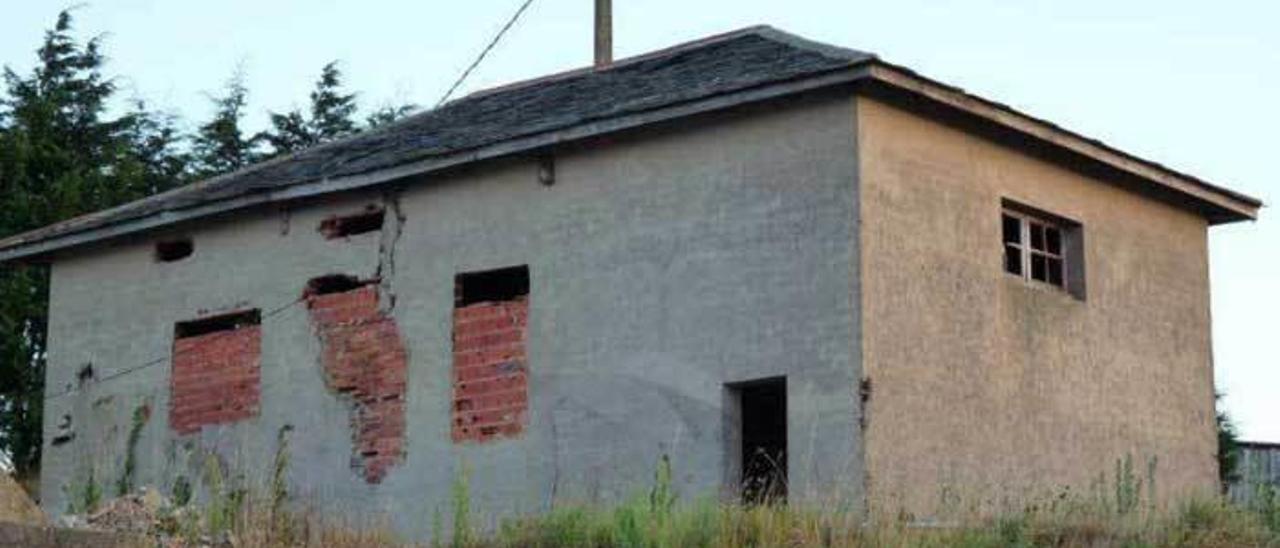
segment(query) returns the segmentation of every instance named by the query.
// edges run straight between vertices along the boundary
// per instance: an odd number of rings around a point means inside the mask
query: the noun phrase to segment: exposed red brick
[[[528,305],[527,295],[506,301],[476,303],[454,309],[453,338],[453,373],[454,383],[452,437],[455,442],[483,442],[520,435],[527,422],[528,399],[525,343],[527,327]]]
[[[353,437],[353,466],[361,471],[367,483],[380,483],[390,468],[402,461],[404,449],[407,360],[405,349],[393,318],[379,310],[377,285],[367,284],[345,292],[306,295],[310,318],[319,335],[323,351],[322,362],[328,387],[350,399],[353,405],[351,417]]]
[[[261,330],[260,325],[244,325],[232,329],[176,339],[173,346],[169,427],[183,435],[199,431],[202,426],[235,422],[257,415],[259,408],[260,388]]]

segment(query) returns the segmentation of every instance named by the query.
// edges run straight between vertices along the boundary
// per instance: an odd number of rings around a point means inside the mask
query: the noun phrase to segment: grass
[[[664,510],[640,500],[611,509],[562,508],[545,515],[506,523],[497,533],[469,546],[484,547],[683,547],[776,546],[893,547],[1034,547],[1047,546],[1197,547],[1280,546],[1280,530],[1269,527],[1261,513],[1217,501],[1189,501],[1171,513],[1121,514],[1088,506],[1064,506],[1049,510],[1034,510],[942,528],[913,527],[903,523],[864,523],[859,516],[780,506],[748,506],[701,503]]]
[[[504,521],[496,530],[483,532],[455,522],[449,532],[452,539],[417,545],[400,541],[384,524],[345,522],[305,513],[288,515],[289,527],[281,528],[281,516],[272,516],[265,496],[262,512],[255,512],[252,502],[245,504],[229,532],[236,546],[269,548],[301,546],[347,547],[448,546],[461,548],[548,547],[735,547],[739,546],[961,548],[1008,547],[1205,547],[1280,546],[1280,530],[1270,527],[1260,512],[1219,501],[1189,501],[1169,513],[1123,515],[1088,507],[1030,511],[946,527],[916,527],[897,522],[865,524],[859,515],[780,505],[745,506],[704,501],[662,506],[646,495],[609,509],[568,504],[546,514]],[[193,528],[179,535],[189,540],[226,538]]]
[[[509,519],[490,529],[480,528],[469,491],[468,473],[461,474],[452,488],[451,523],[446,524],[438,512],[430,516],[432,542],[422,544],[403,543],[383,521],[356,522],[285,508],[282,492],[268,489],[259,497],[226,486],[214,471],[207,480],[218,486],[205,508],[167,520],[166,532],[198,546],[201,540],[218,542],[234,539],[233,545],[245,548],[443,546],[460,548],[551,547],[773,547],[777,546],[926,548],[939,547],[1122,547],[1127,548],[1280,546],[1280,497],[1274,487],[1262,486],[1250,506],[1235,505],[1220,499],[1184,501],[1166,510],[1142,502],[1138,493],[1155,494],[1150,481],[1142,485],[1125,462],[1118,469],[1114,497],[1063,498],[994,517],[972,517],[944,527],[922,527],[903,520],[868,521],[861,513],[824,506],[727,504],[713,499],[682,501],[675,497],[668,463],[662,462],[650,490],[614,507],[563,504],[543,514]]]

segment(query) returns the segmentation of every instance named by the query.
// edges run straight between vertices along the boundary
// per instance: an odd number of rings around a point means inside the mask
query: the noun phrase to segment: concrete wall
[[[429,535],[434,512],[449,520],[450,486],[465,474],[478,515],[544,510],[552,500],[615,500],[648,488],[662,454],[670,457],[678,490],[688,496],[716,494],[732,480],[727,383],[786,374],[788,380],[791,490],[794,496],[860,501],[862,472],[855,389],[858,371],[855,120],[853,103],[847,98],[796,102],[787,108],[716,118],[556,155],[555,186],[540,186],[533,161],[513,161],[409,185],[398,196],[352,195],[280,211],[251,212],[190,227],[196,253],[182,262],[156,264],[149,240],[111,244],[59,259],[53,268],[46,440],[53,440],[64,415],[71,416],[74,440],[45,448],[42,488],[46,510],[60,514],[89,477],[109,488],[123,472],[131,415],[143,403],[153,409],[136,446],[136,482],[168,489],[182,476],[200,487],[211,455],[235,478],[267,483],[282,430],[288,424],[289,478],[295,497],[353,515],[388,514],[397,529],[416,536]],[[353,467],[351,403],[325,387],[320,342],[299,296],[309,278],[335,273],[383,278],[379,291],[402,336],[408,356],[404,458],[374,484]],[[451,329],[455,273],[527,263],[530,277],[527,336],[529,415],[521,436],[482,443],[451,441]],[[173,323],[223,310],[262,309],[260,410],[249,420],[205,427],[197,434],[179,437],[167,423]],[[328,241],[316,231],[324,217],[385,203],[390,213],[382,232]],[[81,384],[76,371],[92,362],[96,377]]]
[[[1214,488],[1216,472],[1205,221],[1190,213],[1133,194],[871,99],[860,98],[857,105],[861,192],[863,363],[870,387],[865,436],[869,495],[876,510],[928,518],[971,509],[987,510],[1065,491],[1087,495],[1103,475],[1111,486],[1117,459],[1131,456],[1135,478],[1145,479],[1149,459],[1156,458],[1156,494],[1161,499]],[[1003,271],[1000,219],[1002,199],[1010,199],[1083,223],[1087,294],[1083,301],[1051,286],[1026,282]]]

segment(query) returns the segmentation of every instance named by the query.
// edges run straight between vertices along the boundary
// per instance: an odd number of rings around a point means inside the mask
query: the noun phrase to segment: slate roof
[[[435,156],[447,156],[528,135],[550,132],[591,122],[666,107],[754,87],[824,73],[874,58],[871,54],[814,43],[767,27],[753,27],[617,62],[605,70],[580,70],[473,94],[381,128],[250,167],[243,170],[0,241],[0,249],[217,201],[324,179],[344,177],[389,168]]]
[[[939,86],[968,100],[1040,124],[1069,138],[1079,138],[1124,161],[1131,160],[1227,200],[1239,200],[1243,205],[1218,216],[1217,221],[1252,218],[1261,202],[1127,154],[1007,107],[928,79],[882,61],[872,54],[819,43],[760,25],[619,61],[604,69],[582,69],[475,93],[437,108],[367,132],[127,204],[0,240],[0,262],[25,257],[39,257],[51,251],[253,205],[390,181],[398,177],[554,144],[562,134],[577,138],[755,100],[859,80],[881,67],[900,72],[921,86]],[[1189,200],[1204,200],[1203,196],[1174,190]],[[1157,181],[1152,184],[1159,190],[1168,185]]]

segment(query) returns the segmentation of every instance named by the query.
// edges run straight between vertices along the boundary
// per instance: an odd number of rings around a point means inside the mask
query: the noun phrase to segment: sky
[[[874,52],[887,60],[1098,139],[1126,151],[1275,204],[1280,203],[1280,180],[1272,166],[1280,150],[1280,31],[1280,3],[1268,0],[1211,2],[1175,0],[970,1],[922,0],[615,0],[615,55],[622,57],[745,26],[767,24],[817,40]],[[396,102],[433,106],[523,0],[432,1],[372,0],[221,0],[217,2],[180,2],[153,0],[95,0],[75,10],[79,36],[103,36],[108,68],[126,94],[191,120],[204,120],[211,111],[207,94],[218,91],[235,70],[242,71],[251,94],[248,127],[261,130],[269,112],[302,107],[322,65],[336,59],[367,108]],[[1246,440],[1280,441],[1280,211],[1263,209],[1260,220],[1210,229],[1213,338],[1216,383]],[[590,64],[593,0],[537,0],[457,94]],[[42,35],[69,1],[1,0],[0,62],[22,73],[29,70]]]

